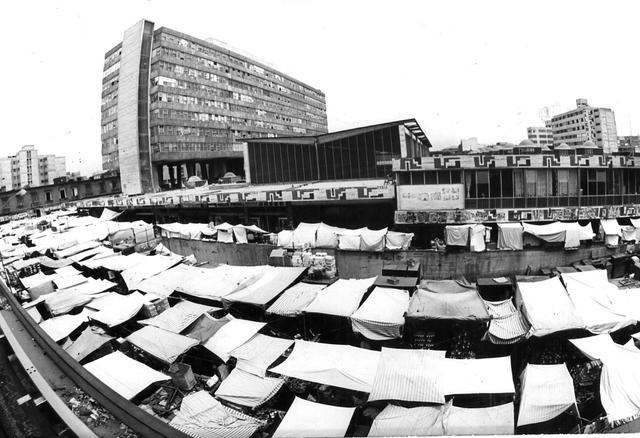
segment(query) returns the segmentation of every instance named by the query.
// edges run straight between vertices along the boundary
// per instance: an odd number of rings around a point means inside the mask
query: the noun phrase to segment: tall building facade
[[[102,146],[103,168],[107,170],[120,169],[123,193],[133,194],[180,186],[182,179],[194,175],[213,181],[230,171],[242,176],[244,171],[242,138],[317,135],[327,132],[326,106],[324,93],[253,59],[213,43],[162,27],[154,30],[154,23],[143,20],[126,31],[122,42],[106,53],[103,73],[102,112]]]
[[[553,147],[553,132],[551,127],[546,126],[542,127],[527,127],[527,138],[537,145],[542,146]]]
[[[577,108],[561,114],[553,116],[549,124],[553,133],[553,140],[554,146],[558,146],[562,143],[566,143],[569,147],[576,147],[581,145],[588,141],[592,141],[597,146],[602,149],[604,153],[613,153],[618,151],[618,142],[616,125],[614,113],[611,109],[605,108],[600,108],[589,106],[586,99],[576,99]]]
[[[39,155],[34,145],[25,145],[13,156],[4,157],[0,158],[0,190],[8,191],[28,186],[35,187],[53,183],[53,179],[66,175],[66,158],[53,155]]]

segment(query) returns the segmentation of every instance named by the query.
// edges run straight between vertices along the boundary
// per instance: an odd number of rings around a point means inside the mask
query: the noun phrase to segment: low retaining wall
[[[463,276],[472,281],[479,277],[493,277],[514,274],[524,274],[529,267],[533,274],[542,268],[553,268],[559,266],[566,266],[584,259],[598,258],[626,252],[627,246],[611,249],[600,244],[565,252],[562,248],[534,249],[527,249],[523,251],[508,251],[490,250],[478,253],[464,252],[439,252],[431,250],[417,250],[377,252],[349,251],[330,249],[318,249],[336,257],[337,272],[341,278],[364,278],[380,275],[384,262],[403,261],[412,259],[421,264],[423,278],[438,279],[446,279]],[[233,265],[245,265],[250,266],[267,264],[270,253],[277,246],[265,244],[231,244],[208,241],[173,238],[163,238],[163,243],[172,251],[181,255],[194,254],[198,262],[207,261],[212,264],[226,263]]]

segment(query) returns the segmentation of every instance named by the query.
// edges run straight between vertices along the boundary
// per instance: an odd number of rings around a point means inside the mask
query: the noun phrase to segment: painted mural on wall
[[[398,208],[401,210],[415,211],[428,210],[440,210],[459,209],[464,208],[464,188],[463,184],[441,184],[437,185],[403,185],[397,187]]]
[[[565,221],[588,219],[599,219],[625,217],[632,217],[640,215],[640,205],[626,205],[622,206],[563,208],[527,209],[494,209],[472,210],[424,211],[395,211],[395,224],[421,224],[438,223],[443,224],[466,223],[536,221],[552,221],[556,220]]]

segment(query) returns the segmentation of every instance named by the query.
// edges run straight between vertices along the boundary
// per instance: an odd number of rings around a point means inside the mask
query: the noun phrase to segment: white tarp
[[[525,232],[533,235],[540,239],[550,243],[561,242],[565,242],[566,226],[561,222],[555,222],[547,224],[538,225],[522,222],[523,230]]]
[[[503,250],[523,250],[523,228],[521,224],[517,223],[498,223],[498,249]]]
[[[305,310],[306,313],[317,313],[348,317],[357,309],[364,295],[376,280],[376,277],[365,279],[340,279],[318,293],[314,301]]]
[[[604,241],[606,245],[611,246],[617,246],[622,235],[622,229],[616,219],[600,219],[600,231],[604,236]]]
[[[94,295],[99,294],[108,290],[118,285],[113,282],[107,280],[99,279],[87,278],[87,281],[72,287],[63,290],[59,290],[59,293],[66,292],[72,292],[80,294]]]
[[[386,246],[386,250],[405,250],[409,249],[412,240],[414,236],[414,233],[407,233],[391,231],[388,231],[385,238]]]
[[[182,264],[180,264],[156,275],[140,282],[137,286],[137,290],[147,293],[152,293],[164,297],[168,296],[178,289],[179,285],[185,284],[184,282],[203,271],[203,268],[198,268]]]
[[[161,329],[153,326],[146,326],[128,335],[126,340],[152,356],[168,364],[175,362],[178,357],[194,346],[200,344],[197,340]]]
[[[366,228],[361,232],[360,250],[365,251],[383,251],[385,247],[385,237],[389,228],[385,228],[378,230],[373,230]]]
[[[303,274],[307,268],[303,267],[278,267],[266,266],[263,275],[253,283],[244,288],[230,294],[223,298],[225,301],[246,303],[260,306],[264,306],[274,299]]]
[[[268,336],[258,333],[245,343],[229,353],[229,355],[237,359],[236,368],[261,377],[265,376],[267,370],[287,349],[293,345],[293,340]]]
[[[199,318],[203,314],[221,309],[192,302],[186,300],[177,303],[177,304],[154,317],[138,321],[139,324],[157,327],[173,333],[180,333]]]
[[[566,365],[564,364],[544,365],[527,364],[521,376],[522,387],[517,426],[546,422],[558,416],[576,403],[573,380],[567,369]]]
[[[338,234],[338,248],[344,250],[354,250],[356,251],[360,249],[361,233],[367,229],[365,228],[361,228],[359,229],[342,229]]]
[[[307,246],[312,248],[316,248],[316,233],[320,223],[307,223],[301,222],[296,228],[293,232],[293,246],[297,248],[301,248]]]
[[[246,228],[240,227],[234,227],[233,230],[233,235],[237,244],[244,244],[248,243],[247,232]]]
[[[163,272],[180,263],[184,258],[180,256],[177,257],[173,256],[156,255],[154,256],[149,256],[142,262],[121,272],[121,275],[129,291],[136,289],[141,282],[146,279]]]
[[[316,297],[318,293],[327,286],[323,284],[312,284],[303,282],[299,282],[283,292],[273,304],[267,309],[267,313],[290,317],[300,315]]]
[[[449,408],[445,423],[445,427],[446,435],[514,435],[514,403],[505,403],[507,404],[484,408],[464,408],[453,406]]]
[[[443,406],[422,406],[411,408],[407,408],[391,404],[389,404],[376,416],[368,434],[369,437],[393,437],[416,436],[440,436],[445,435],[444,422],[444,411]]]
[[[469,230],[472,225],[464,224],[466,225],[447,225],[445,228],[445,244],[448,246],[467,246],[469,243]]]
[[[272,438],[297,438],[301,437],[310,438],[333,438],[344,437],[351,421],[355,408],[349,408],[332,406],[313,402],[297,397],[296,397],[274,434]]]
[[[85,329],[75,341],[67,347],[64,347],[66,352],[74,359],[79,362],[104,345],[114,339],[113,337],[108,335],[101,329],[97,327],[92,327],[90,326]]]
[[[640,242],[640,218],[631,218],[629,219],[632,225],[635,229],[636,235],[636,239],[635,237],[636,242]]]
[[[261,377],[248,373],[237,368],[234,368],[227,378],[223,380],[221,384],[215,392],[215,396],[220,399],[239,405],[254,408],[263,404],[275,395],[284,383],[284,379],[280,378],[266,377]]]
[[[388,288],[376,287],[364,303],[351,316],[352,327],[355,332],[360,333],[368,339],[377,340],[388,340],[402,337],[402,329],[405,322],[404,315],[407,310],[409,303],[409,293],[405,290]]]
[[[98,304],[94,303],[92,307],[100,307],[100,310],[90,316],[91,319],[107,325],[109,327],[114,327],[125,322],[134,317],[148,300],[147,298],[138,292],[134,292],[128,295],[111,294],[106,297],[97,300]],[[101,304],[99,300],[104,300]]]
[[[40,323],[40,327],[49,335],[54,342],[58,342],[71,334],[75,330],[80,327],[83,323],[87,322],[87,317],[88,313],[84,310],[82,312],[76,315],[65,315],[59,316],[45,320]]]
[[[619,291],[617,287],[609,282],[607,278],[607,270],[598,269],[593,271],[569,273],[563,273],[562,277],[569,295],[586,328],[594,334],[609,333],[629,325],[635,324],[637,321],[627,315],[627,306],[625,295]]]
[[[544,280],[532,282],[518,282],[516,294],[516,302],[519,306],[522,313],[531,325],[530,335],[538,337],[565,330],[584,328],[584,324],[558,276]]]
[[[153,383],[168,380],[171,378],[151,368],[146,365],[135,360],[118,351],[116,351],[100,358],[83,366],[106,385],[125,398],[130,400]]]
[[[183,276],[180,283],[176,285],[176,291],[198,297],[219,300],[234,292],[246,287],[258,280],[264,273],[269,270],[270,266],[241,266],[221,265],[214,268],[210,268],[186,267],[185,272],[189,274]]]
[[[278,246],[288,248],[293,247],[293,233],[295,233],[291,230],[281,230],[277,235]]]
[[[486,250],[486,244],[485,240],[486,228],[484,225],[480,224],[470,225],[469,232],[469,239],[470,251],[475,252],[481,252]]]
[[[342,228],[336,227],[331,226],[323,223],[320,223],[317,229],[316,234],[316,246],[323,248],[337,248],[339,242],[338,235],[342,230]]]
[[[474,320],[489,320],[489,315],[485,303],[475,289],[468,289],[464,292],[452,293],[439,293],[431,292],[426,290],[418,289],[411,298],[406,314],[406,318],[429,319]]]
[[[102,211],[101,215],[99,219],[102,221],[110,221],[116,218],[122,214],[124,212],[117,212],[108,208],[104,207]]]
[[[56,251],[56,258],[60,259],[72,256],[82,252],[103,246],[101,242],[95,241],[88,241],[70,247],[63,250]]]
[[[161,231],[164,236],[171,238],[194,239],[198,239],[203,229],[205,229],[209,227],[208,223],[189,223],[185,224],[179,223],[170,223],[166,224],[160,224],[156,225],[163,231]]]
[[[365,392],[370,392],[380,356],[379,352],[346,345],[324,344],[300,340],[296,340],[293,351],[285,361],[270,370],[271,372],[312,382]]]
[[[485,301],[488,312],[491,317],[489,328],[486,336],[493,344],[512,344],[517,342],[524,337],[529,331],[530,327],[524,319],[521,313],[515,307],[511,299],[507,299],[499,302],[493,302]]]
[[[254,335],[266,325],[266,323],[252,321],[239,319],[233,319],[220,328],[203,346],[211,351],[224,361],[228,361],[232,351],[251,339]]]
[[[94,297],[88,294],[78,293],[74,291],[60,291],[46,295],[45,300],[45,306],[52,315],[61,315],[69,312],[75,308],[75,307],[82,306],[90,302]]]
[[[640,374],[638,370],[640,366],[640,350],[635,350],[621,345],[615,344],[609,335],[604,334],[586,338],[569,340],[592,359],[598,359],[602,361],[603,365],[600,381],[600,401],[607,414],[607,419],[612,423],[631,419],[637,417],[640,413]]]
[[[185,396],[182,400],[180,408],[169,424],[173,427],[195,438],[250,438],[264,424],[260,420],[246,415],[239,411],[223,405],[203,389]]]
[[[113,256],[101,258],[99,259],[95,257],[84,263],[87,268],[92,269],[103,268],[108,270],[120,272],[133,267],[138,264],[143,263],[147,260],[147,256],[139,253],[133,253],[128,255],[114,254]]]

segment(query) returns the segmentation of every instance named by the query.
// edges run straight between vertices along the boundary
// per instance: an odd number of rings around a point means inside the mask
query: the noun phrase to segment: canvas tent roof
[[[408,318],[433,319],[474,320],[486,320],[490,318],[485,305],[479,294],[474,290],[451,294],[440,294],[418,289],[411,298],[406,316]]]
[[[146,326],[128,335],[127,341],[151,355],[169,364],[173,363],[177,358],[191,348],[199,343],[197,340],[161,329],[153,326]]]
[[[439,293],[457,293],[468,292],[471,290],[476,290],[476,286],[475,283],[469,283],[464,277],[459,279],[441,280],[420,280],[419,288],[430,292]]]
[[[576,404],[573,380],[567,369],[566,365],[564,364],[543,365],[528,364],[521,376],[522,386],[518,418],[518,426],[544,422],[553,419],[572,406]]]
[[[313,402],[297,397],[296,397],[274,434],[272,438],[296,438],[300,437],[315,438],[324,437],[322,438],[344,437],[349,425],[354,412],[356,408],[349,408],[332,406]]]
[[[385,248],[388,250],[399,250],[403,249],[405,250],[409,248],[412,240],[414,236],[414,233],[407,233],[391,231],[388,231],[386,235],[385,244]]]
[[[102,329],[95,327],[87,327],[74,342],[64,349],[74,359],[79,362],[104,345],[114,339],[113,337],[106,334]]]
[[[422,406],[411,408],[407,408],[391,404],[389,404],[376,416],[368,434],[369,437],[414,436],[440,436],[445,435],[444,422],[444,411],[441,406]]]
[[[206,313],[201,315],[191,326],[186,329],[184,335],[200,341],[203,344],[207,342],[212,336],[233,318],[228,315],[221,318],[217,319]]]
[[[366,228],[362,232],[360,236],[360,250],[365,251],[383,251],[385,248],[385,237],[389,228],[378,229],[380,230],[374,230]]]
[[[138,321],[142,325],[154,326],[173,333],[180,333],[199,318],[202,314],[221,309],[192,302],[186,300],[177,303],[172,307],[157,315],[151,318]]]
[[[98,259],[94,258],[83,264],[90,269],[102,268],[113,271],[123,271],[146,261],[147,256],[137,253],[133,253],[128,255],[114,254],[114,255]]]
[[[267,324],[265,323],[238,319],[234,319],[221,327],[203,346],[211,351],[224,361],[228,361],[231,352],[249,340],[260,330]]]
[[[178,264],[184,259],[182,257],[159,255],[149,256],[141,263],[139,263],[121,272],[121,275],[128,289],[133,291],[144,280],[165,271]]]
[[[318,293],[316,297],[304,311],[308,313],[317,313],[348,317],[357,309],[365,294],[375,281],[376,277],[358,280],[354,279],[340,279]]]
[[[267,309],[267,313],[277,314],[278,315],[291,317],[301,314],[316,297],[318,292],[327,287],[323,284],[315,284],[300,282],[295,284],[283,292],[271,306]]]
[[[376,287],[364,303],[351,316],[352,327],[354,331],[360,333],[368,339],[377,340],[386,340],[400,338],[402,334],[402,330],[405,321],[404,316],[409,304],[409,293],[405,290],[388,288]]]
[[[447,435],[510,435],[514,434],[514,405],[512,402],[501,405],[483,408],[463,408],[454,406],[450,406],[445,426]]]
[[[155,294],[164,297],[171,295],[181,285],[194,275],[198,275],[204,269],[181,264],[180,264],[156,275],[145,279],[137,284],[136,289],[142,292]]]
[[[262,276],[253,283],[244,288],[230,294],[224,298],[225,301],[236,302],[241,302],[260,306],[264,306],[275,298],[302,275],[307,268],[303,267],[270,267],[264,271]]]
[[[301,222],[296,228],[293,232],[293,246],[297,248],[308,246],[314,248],[316,247],[316,232],[320,224],[321,223],[307,223]]]
[[[526,282],[521,281],[517,282],[516,301],[521,311],[531,325],[530,333],[534,336],[539,337],[564,330],[579,329],[585,327],[559,278],[553,277],[542,281]]]
[[[505,250],[523,250],[523,226],[519,223],[497,223],[498,227],[498,249]]]
[[[511,344],[517,342],[525,336],[529,332],[530,327],[520,312],[515,307],[511,299],[507,299],[499,302],[494,302],[484,301],[491,318],[487,334],[487,338],[494,344]]]
[[[346,345],[327,344],[296,340],[293,351],[285,361],[270,370],[272,372],[309,381],[358,391],[370,392],[379,357],[379,352]]]
[[[45,305],[51,314],[55,316],[64,314],[69,312],[76,307],[84,305],[91,301],[94,297],[90,295],[73,291],[59,291],[46,295],[45,300]]]
[[[116,351],[84,365],[85,368],[105,384],[125,398],[130,400],[153,383],[170,379],[171,378],[151,368],[146,365],[135,360],[118,351]]]
[[[226,401],[247,407],[254,408],[263,404],[275,395],[284,383],[284,379],[280,378],[266,377],[261,377],[248,373],[237,368],[234,368],[227,378],[223,380],[221,384],[216,391],[215,396]]]
[[[622,236],[621,227],[616,219],[600,219],[600,226],[603,231],[605,235],[613,235]]]
[[[104,324],[110,328],[123,323],[134,317],[149,299],[138,292],[134,292],[128,295],[121,295],[115,293],[101,299],[105,301],[101,303],[93,304],[93,307],[100,306],[100,310],[96,313],[90,316],[91,319]]]
[[[261,377],[264,377],[269,366],[275,362],[287,349],[293,345],[293,340],[268,336],[258,333],[247,342],[230,352],[230,356],[237,358],[236,368]]]
[[[169,424],[180,431],[197,438],[250,438],[263,424],[260,420],[244,414],[237,410],[226,407],[204,390],[186,395],[183,399],[179,410],[175,412],[176,415]]]
[[[40,323],[40,327],[49,335],[54,342],[58,342],[71,334],[75,330],[87,321],[87,317],[88,313],[84,310],[80,313],[75,315],[65,315],[59,316],[45,320]]]
[[[182,275],[180,284],[176,285],[176,290],[186,294],[198,297],[219,300],[234,292],[243,288],[258,280],[269,267],[261,266],[241,266],[222,265],[210,269],[204,268],[188,267],[185,272],[189,272],[189,275]]]

